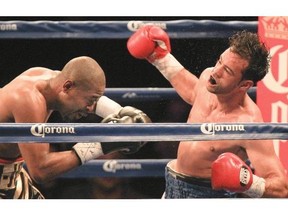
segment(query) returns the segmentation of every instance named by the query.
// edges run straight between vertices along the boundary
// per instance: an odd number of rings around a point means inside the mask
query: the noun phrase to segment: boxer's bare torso
[[[44,97],[41,92],[47,84],[49,79],[56,76],[60,71],[53,71],[46,68],[36,67],[37,68],[32,68],[24,72],[18,76],[7,85],[0,89],[0,122],[6,123],[17,122],[17,120],[14,115],[14,109],[21,109],[18,104],[27,104],[24,106],[31,106],[32,111],[34,109],[41,113],[39,113],[41,117],[43,122],[46,122],[50,115],[52,111],[47,109],[46,101]],[[0,158],[12,160],[17,158],[21,156],[19,151],[18,144],[12,144],[2,143],[0,146]],[[27,96],[27,92],[33,97],[34,103],[30,103],[31,97]],[[28,113],[23,113],[24,115]],[[33,94],[30,93],[33,92]],[[14,135],[17,136],[17,134]]]
[[[212,68],[211,68],[204,71],[200,79],[195,87],[192,91],[196,92],[193,103],[187,122],[190,123],[221,123],[229,122],[233,123],[238,122],[261,122],[262,120],[261,114],[259,109],[250,97],[246,94],[239,96],[237,92],[221,96],[212,93],[207,90],[207,82],[208,84]],[[177,160],[170,164],[170,166],[179,172],[187,175],[204,178],[211,178],[211,163],[221,154],[225,152],[232,152],[237,155],[243,160],[247,159],[246,149],[249,142],[249,140],[232,140],[198,141],[186,141],[180,142],[178,150]]]

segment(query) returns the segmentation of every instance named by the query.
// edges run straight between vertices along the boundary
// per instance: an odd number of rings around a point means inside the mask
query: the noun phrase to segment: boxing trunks
[[[197,178],[180,173],[177,172],[171,168],[171,160],[167,165],[165,169],[165,179],[166,183],[165,192],[162,198],[168,199],[199,198],[234,198],[238,196],[234,193],[223,190],[217,190],[217,191],[212,189],[210,180],[208,179]]]
[[[0,159],[0,199],[44,199],[43,195],[40,193],[38,189],[33,186],[32,181],[29,175],[23,167],[24,163],[23,159],[20,158],[14,161],[9,161]]]

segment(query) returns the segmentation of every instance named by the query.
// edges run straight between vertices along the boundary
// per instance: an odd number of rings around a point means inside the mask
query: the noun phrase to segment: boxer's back
[[[27,70],[18,76],[9,83],[0,89],[0,122],[10,123],[15,122],[15,119],[12,111],[15,107],[18,109],[22,109],[18,105],[21,100],[27,100],[26,94],[40,94],[35,88],[36,83],[47,80],[55,76],[55,72],[51,70],[44,68],[40,67],[36,67]],[[5,159],[15,159],[20,156],[20,152],[18,146],[18,144],[14,144],[0,143],[0,158]]]

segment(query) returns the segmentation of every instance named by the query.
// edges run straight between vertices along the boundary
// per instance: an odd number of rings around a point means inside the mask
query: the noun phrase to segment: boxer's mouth
[[[216,83],[216,81],[213,76],[210,76],[209,80],[210,84],[215,85]]]

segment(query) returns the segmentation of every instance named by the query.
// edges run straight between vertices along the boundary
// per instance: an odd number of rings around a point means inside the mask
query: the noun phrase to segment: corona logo
[[[30,130],[32,135],[35,136],[39,137],[43,137],[44,138],[46,134],[74,134],[75,132],[75,131],[74,127],[62,126],[48,126],[44,124],[36,124],[32,126]]]
[[[4,23],[6,24],[0,24],[0,31],[17,31],[17,24],[8,24]]]
[[[127,25],[127,28],[131,31],[135,32],[136,31],[140,28],[145,25],[152,25],[157,26],[163,29],[167,29],[166,23],[161,22],[145,23],[142,21],[129,21]]]
[[[136,98],[137,97],[137,93],[133,92],[129,92],[124,94],[123,93],[122,98]]]
[[[244,125],[240,125],[226,124],[225,125],[223,124],[207,123],[203,123],[205,124],[201,124],[201,131],[203,134],[212,135],[216,134],[216,132],[223,132],[240,131],[245,131]]]
[[[110,172],[114,173],[119,170],[141,170],[142,168],[141,164],[139,163],[120,163],[116,160],[107,160],[103,165],[103,170],[107,172]]]

